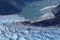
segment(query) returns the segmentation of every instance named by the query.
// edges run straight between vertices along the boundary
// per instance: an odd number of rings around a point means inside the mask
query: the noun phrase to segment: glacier
[[[24,17],[21,17],[19,18],[19,16],[17,16],[15,17],[15,15],[10,15],[8,17],[7,16],[0,16],[3,21],[0,22],[1,24],[0,24],[0,40],[60,40],[60,28],[59,28],[60,26],[57,25],[57,26],[42,27],[40,26],[39,28],[38,26],[28,26],[28,25],[22,25],[19,22],[21,21],[24,21],[24,20],[27,21],[24,19]],[[5,19],[8,20],[8,19],[6,19],[6,18],[12,17],[11,21],[3,22],[3,21],[6,21],[4,20],[4,17]],[[22,19],[19,21],[19,19]],[[18,21],[15,21],[18,20]],[[6,17],[6,18],[5,18]],[[17,18],[17,19],[16,18]],[[15,19],[16,19],[16,20]],[[2,22],[2,23],[1,22]],[[13,22],[14,22],[14,23]],[[16,22],[17,22],[17,23]],[[15,24],[16,23],[16,24]],[[19,24],[18,23],[19,23]]]
[[[33,26],[21,26],[23,25],[18,26],[18,25],[15,27],[11,26],[13,25],[7,26],[9,25],[2,25],[4,24],[0,25],[0,40],[60,40],[60,28],[57,28],[60,26],[56,26],[56,29],[54,25],[54,27],[45,27],[47,28]]]
[[[28,4],[26,3],[26,5],[22,11],[22,12],[21,12],[23,16],[20,15],[5,15],[5,16],[2,16],[0,15],[0,40],[60,40],[60,25],[56,25],[56,26],[46,26],[46,27],[39,26],[39,27],[38,26],[28,26],[28,25],[23,25],[20,22],[22,22],[22,21],[29,21],[29,19],[33,20],[32,22],[34,22],[34,19],[35,21],[37,20],[38,21],[47,19],[54,18],[54,15],[52,13],[49,13],[50,11],[49,11],[51,7],[55,7],[55,5],[60,3],[60,0],[59,1],[56,1],[56,0],[44,0],[44,1],[39,1],[39,2],[37,2],[35,1],[35,2],[28,3]],[[33,13],[36,13],[34,15],[32,15]],[[28,0],[26,2],[30,2]],[[40,9],[43,9],[43,10],[40,10]],[[24,0],[21,1],[23,2]],[[25,5],[22,3],[23,5]],[[43,6],[42,4],[44,4]],[[47,9],[47,7],[49,8]],[[44,10],[44,8],[46,9]],[[19,3],[16,3],[19,4]],[[14,3],[13,3],[15,5]],[[29,14],[31,14],[29,15]],[[46,16],[46,15],[48,15]],[[30,16],[28,17],[28,16]],[[32,0],[31,0],[32,1]],[[33,0],[34,1],[34,0]],[[52,2],[51,1],[52,1]],[[24,3],[25,3],[25,2]],[[51,2],[51,3],[50,2]],[[19,11],[19,10],[18,10]],[[43,13],[42,13],[43,12]],[[43,15],[42,15],[43,14]],[[39,16],[38,15],[39,15]],[[36,19],[37,18],[37,19]],[[35,19],[36,19],[36,20]],[[37,19],[38,19],[38,20]]]

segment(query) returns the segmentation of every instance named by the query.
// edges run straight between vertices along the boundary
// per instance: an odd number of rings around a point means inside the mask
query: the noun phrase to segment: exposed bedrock
[[[20,13],[26,4],[26,3],[30,3],[36,1],[42,1],[40,0],[0,0],[0,15],[7,15],[16,14],[20,14]]]

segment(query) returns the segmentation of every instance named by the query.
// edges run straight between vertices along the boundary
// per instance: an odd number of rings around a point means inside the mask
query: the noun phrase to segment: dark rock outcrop
[[[60,3],[57,7],[52,10],[52,12],[55,16],[56,17],[60,17]]]
[[[7,15],[16,14],[20,14],[20,13],[25,5],[27,3],[37,1],[42,1],[40,0],[0,0],[0,15]]]
[[[22,2],[19,3],[17,2],[18,0],[17,1],[13,0],[0,0],[0,15],[5,15],[16,14],[20,12],[21,12],[22,9],[24,5],[24,3]]]

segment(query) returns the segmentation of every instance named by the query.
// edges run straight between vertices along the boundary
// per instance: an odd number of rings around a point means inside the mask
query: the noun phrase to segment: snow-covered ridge
[[[48,19],[55,18],[54,14],[51,12],[53,8],[54,8],[58,5],[50,5],[52,6],[48,6],[41,9],[39,11],[45,15],[40,16],[40,18],[36,21],[40,21]]]
[[[59,5],[57,4],[58,5],[54,5],[48,6],[41,9],[39,10],[43,10],[42,11],[46,9],[54,8]]]

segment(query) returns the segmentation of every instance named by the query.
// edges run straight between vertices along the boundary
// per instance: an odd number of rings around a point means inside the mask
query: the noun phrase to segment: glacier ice
[[[33,26],[21,26],[14,28],[15,27],[3,26],[0,25],[0,40],[55,40],[60,39],[60,31],[59,33],[60,29],[60,28],[53,28],[55,27],[51,28],[46,28],[48,29],[45,28]]]

